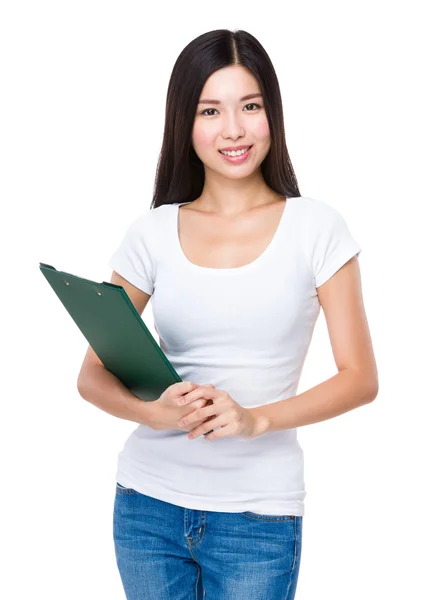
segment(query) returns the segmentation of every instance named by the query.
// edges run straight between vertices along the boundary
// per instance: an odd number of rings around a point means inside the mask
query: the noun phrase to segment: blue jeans
[[[117,563],[127,600],[294,600],[300,565],[302,541],[302,516],[278,515],[264,515],[251,512],[232,513],[208,511],[184,508],[140,493],[117,483],[113,519],[113,535]]]

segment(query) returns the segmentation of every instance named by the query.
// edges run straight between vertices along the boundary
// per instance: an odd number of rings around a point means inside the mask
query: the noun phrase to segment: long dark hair
[[[219,29],[202,34],[189,43],[182,51],[175,62],[170,79],[167,93],[163,141],[156,171],[154,192],[151,208],[155,208],[161,205],[193,201],[201,195],[205,177],[204,166],[192,147],[192,133],[195,113],[202,89],[210,75],[221,68],[233,65],[240,65],[248,69],[260,85],[269,126],[271,141],[270,149],[260,166],[265,183],[277,193],[290,197],[300,197],[297,181],[286,146],[282,103],[278,80],[269,56],[258,40],[246,31]]]

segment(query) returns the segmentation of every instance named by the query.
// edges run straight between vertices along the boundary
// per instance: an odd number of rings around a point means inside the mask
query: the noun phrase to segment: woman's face
[[[241,178],[249,175],[257,169],[268,153],[271,143],[269,127],[260,88],[254,76],[242,66],[230,66],[214,72],[207,80],[202,90],[196,112],[192,136],[194,150],[207,169],[213,170],[230,178]],[[245,160],[238,162],[226,160],[219,151],[229,146],[252,146]],[[247,95],[257,96],[241,100]]]

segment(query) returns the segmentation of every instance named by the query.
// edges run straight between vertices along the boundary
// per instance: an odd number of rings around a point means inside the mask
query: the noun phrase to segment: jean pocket
[[[239,513],[248,518],[256,520],[276,522],[281,521],[293,521],[296,517],[292,515],[283,515],[261,514],[249,511]]]
[[[116,489],[117,493],[122,494],[133,494],[137,493],[136,490],[132,489],[133,488],[128,488],[124,486],[118,482],[116,482]]]

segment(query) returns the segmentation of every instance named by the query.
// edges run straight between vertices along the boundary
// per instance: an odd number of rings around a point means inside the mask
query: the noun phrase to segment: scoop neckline
[[[193,270],[203,272],[223,275],[224,274],[242,273],[257,267],[269,257],[276,246],[287,217],[288,205],[289,196],[285,196],[285,205],[276,230],[270,242],[261,254],[251,262],[238,267],[223,268],[207,267],[195,264],[189,260],[183,251],[179,237],[179,207],[187,204],[191,204],[193,201],[171,204],[174,208],[173,214],[174,228],[174,242],[179,256],[182,263],[186,265]]]

